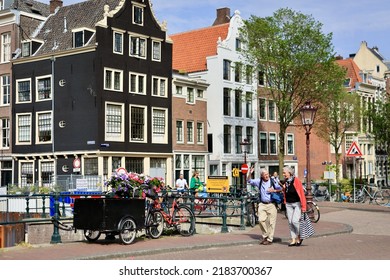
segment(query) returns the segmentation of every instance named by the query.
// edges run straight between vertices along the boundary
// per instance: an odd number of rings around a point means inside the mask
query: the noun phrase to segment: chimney
[[[214,22],[213,25],[213,26],[222,24],[227,23],[229,22],[231,18],[230,15],[230,8],[224,7],[226,8],[221,8],[217,9],[217,17]]]
[[[62,7],[63,5],[63,1],[59,0],[50,0],[50,12],[52,15],[55,11],[57,7]]]

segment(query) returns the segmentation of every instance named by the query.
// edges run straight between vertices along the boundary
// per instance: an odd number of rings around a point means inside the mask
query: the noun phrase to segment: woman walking
[[[290,231],[290,235],[292,240],[288,246],[300,246],[302,242],[302,239],[300,239],[299,230],[300,223],[301,213],[306,211],[306,199],[302,183],[299,178],[294,175],[294,170],[289,167],[283,167],[283,175],[285,179],[285,183],[283,187],[285,195],[286,210]]]

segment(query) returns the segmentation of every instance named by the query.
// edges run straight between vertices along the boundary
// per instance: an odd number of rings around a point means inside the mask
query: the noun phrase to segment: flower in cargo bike
[[[105,182],[105,186],[109,189],[110,189],[112,194],[114,194],[114,196],[124,198],[128,198],[133,196],[133,186],[131,185],[131,181],[127,173],[123,173],[119,174],[117,173],[113,175],[112,176],[109,180]]]

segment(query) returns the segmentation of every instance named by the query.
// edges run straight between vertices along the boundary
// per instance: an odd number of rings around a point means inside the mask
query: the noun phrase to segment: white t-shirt
[[[178,190],[184,190],[186,185],[187,185],[187,182],[185,178],[182,179],[180,178],[176,180],[177,191]]]

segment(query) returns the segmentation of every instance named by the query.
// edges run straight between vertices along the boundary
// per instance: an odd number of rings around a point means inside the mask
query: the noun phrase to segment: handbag
[[[271,195],[271,202],[273,202],[279,204],[283,202],[284,198],[283,193],[281,192],[272,192]]]
[[[306,239],[312,236],[315,232],[314,228],[307,213],[305,212],[304,211],[301,215],[300,224],[300,230],[299,228],[300,234],[300,238],[302,239]]]

